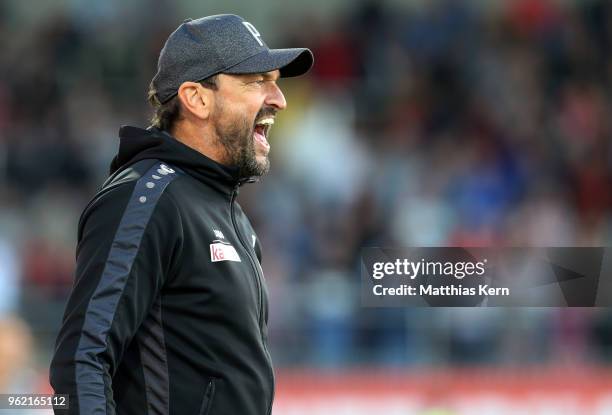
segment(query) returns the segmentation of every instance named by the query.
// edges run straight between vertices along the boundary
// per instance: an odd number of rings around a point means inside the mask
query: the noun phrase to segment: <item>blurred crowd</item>
[[[275,360],[279,366],[345,367],[358,365],[537,364],[612,362],[612,312],[602,309],[369,309],[359,306],[359,249],[368,246],[607,246],[612,240],[612,2],[602,1],[512,0],[493,3],[437,0],[409,9],[382,2],[353,2],[337,16],[291,15],[273,27],[258,27],[272,47],[307,46],[316,54],[313,72],[303,79],[280,81],[289,104],[272,131],[272,171],[260,182],[243,188],[239,199],[263,242],[263,265],[272,296],[270,330]],[[166,1],[133,14],[67,6],[25,27],[7,2],[0,5],[0,205],[0,315],[17,314],[31,326],[42,366],[46,363],[73,278],[76,225],[82,209],[104,179],[118,143],[116,136],[120,124],[148,125],[147,86],[155,70],[157,56],[165,38],[184,17]],[[202,15],[220,12],[202,9]]]

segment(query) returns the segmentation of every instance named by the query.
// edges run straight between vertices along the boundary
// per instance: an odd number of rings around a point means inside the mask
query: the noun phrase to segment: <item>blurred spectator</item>
[[[610,315],[599,310],[587,315],[559,312],[539,313],[528,310],[450,314],[440,309],[387,311],[360,309],[358,302],[359,271],[356,264],[361,246],[468,245],[607,246],[612,240],[612,124],[610,114],[612,95],[612,7],[610,1],[567,2],[540,0],[481,2],[443,0],[403,6],[398,2],[350,2],[350,12],[326,16],[297,14],[284,25],[270,24],[271,37],[304,37],[317,56],[313,74],[305,80],[283,80],[290,109],[280,116],[272,134],[272,173],[258,184],[244,187],[240,201],[252,217],[264,246],[263,264],[272,296],[271,331],[276,360],[285,365],[447,362],[485,364],[506,350],[510,362],[517,364],[552,353],[555,360],[582,356],[591,345],[606,360],[610,349]],[[116,133],[121,124],[147,125],[146,91],[163,38],[195,6],[185,2],[139,0],[130,5],[73,1],[39,10],[13,0],[0,4],[0,194],[0,315],[32,303],[46,305],[26,311],[32,321],[61,320],[61,305],[71,285],[78,214],[107,174],[108,164],[117,147]],[[36,339],[49,347],[54,333],[36,331]],[[508,340],[509,333],[533,333],[534,341],[519,339]],[[256,6],[245,6],[244,14],[265,17]]]
[[[43,389],[44,385],[34,367],[34,348],[32,334],[26,323],[14,316],[0,317],[0,394],[15,394],[50,393]],[[53,410],[32,410],[20,408],[19,412],[25,415],[46,414],[51,414]]]
[[[14,248],[7,240],[2,239],[0,234],[0,287],[3,287],[0,291],[0,318],[16,313],[18,305],[20,289],[20,274],[18,258]]]

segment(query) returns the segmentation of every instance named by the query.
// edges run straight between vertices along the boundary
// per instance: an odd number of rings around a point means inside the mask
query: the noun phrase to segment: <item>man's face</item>
[[[261,74],[238,75],[220,74],[217,80],[218,88],[215,92],[215,104],[211,116],[217,138],[225,151],[226,163],[239,168],[241,177],[260,176],[268,172],[270,163],[268,157],[270,147],[267,138],[277,112],[285,108],[286,104],[285,98],[276,83],[280,74],[277,70]]]

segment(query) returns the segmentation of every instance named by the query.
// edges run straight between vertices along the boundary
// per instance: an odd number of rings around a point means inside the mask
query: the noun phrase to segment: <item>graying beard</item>
[[[237,124],[232,125],[227,131],[221,131],[218,125],[215,129],[220,142],[223,146],[230,159],[231,164],[239,169],[239,174],[240,178],[246,178],[256,176],[261,176],[267,173],[270,165],[269,160],[262,164],[257,163],[255,148],[253,140],[253,129],[244,121],[241,125]]]

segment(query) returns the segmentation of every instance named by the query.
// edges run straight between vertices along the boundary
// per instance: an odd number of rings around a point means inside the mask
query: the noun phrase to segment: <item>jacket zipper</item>
[[[200,411],[200,415],[208,415],[209,412],[212,405],[212,400],[214,396],[215,388],[215,382],[211,379],[208,383],[205,391],[203,401],[201,405]]]
[[[252,267],[255,273],[255,278],[258,291],[258,301],[259,305],[258,314],[258,320],[261,338],[263,347],[268,359],[270,370],[270,377],[272,381],[272,395],[268,409],[267,414],[270,415],[272,411],[272,404],[274,399],[275,389],[274,384],[275,382],[273,370],[271,368],[271,356],[267,347],[263,332],[263,290],[262,286],[263,282],[263,277],[252,255],[239,230],[236,222],[234,206],[240,184],[237,184],[234,188],[231,196],[230,209],[232,224],[240,242],[246,252]]]

